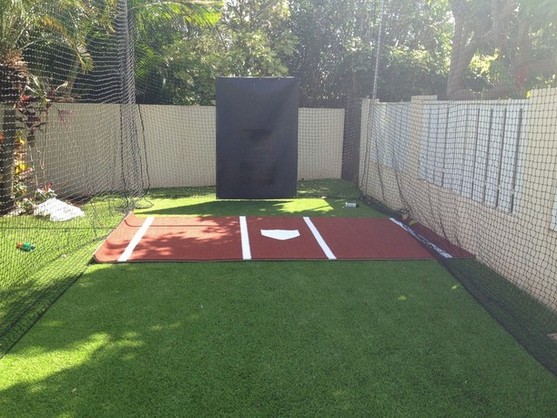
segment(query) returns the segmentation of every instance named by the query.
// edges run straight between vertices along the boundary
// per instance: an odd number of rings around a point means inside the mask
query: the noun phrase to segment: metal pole
[[[373,87],[372,98],[374,101],[377,97],[377,93],[378,73],[379,69],[381,48],[382,36],[383,17],[384,13],[385,0],[381,0],[380,8],[380,12],[378,25],[378,31],[376,43],[376,53],[375,68],[374,72]]]

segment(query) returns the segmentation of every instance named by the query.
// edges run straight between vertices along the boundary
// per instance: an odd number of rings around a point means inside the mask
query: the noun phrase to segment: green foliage
[[[28,192],[28,183],[33,173],[33,168],[27,165],[27,142],[21,131],[16,131],[13,155],[13,196],[17,207],[25,213],[31,212],[33,208],[33,203],[27,198]]]
[[[379,0],[351,0],[346,2],[306,0],[295,2],[280,0],[225,1],[220,18],[216,25],[199,27],[170,42],[166,41],[156,52],[139,41],[136,47],[139,58],[138,63],[139,85],[142,91],[151,90],[152,94],[140,95],[140,101],[182,104],[214,104],[214,79],[219,76],[277,76],[292,75],[300,78],[302,91],[302,106],[344,106],[347,96],[365,96],[371,93],[376,46]],[[446,3],[422,0],[410,6],[407,2],[389,4],[384,19],[383,48],[381,54],[379,97],[384,100],[408,99],[413,94],[436,93],[444,88],[451,27]],[[147,68],[159,68],[158,74],[146,71]]]
[[[37,92],[35,88],[44,84],[41,79],[46,80],[52,77],[53,73],[65,80],[68,96],[79,71],[87,71],[92,68],[93,62],[87,48],[87,38],[92,29],[100,25],[109,25],[114,0],[109,0],[101,4],[107,7],[96,7],[94,0],[0,0],[0,103],[4,103],[2,132],[3,140],[0,144],[0,214],[9,213],[15,206],[14,194],[19,195],[25,192],[25,183],[28,179],[17,172],[23,154],[19,148],[20,138],[16,138],[16,123],[22,122],[25,129],[21,136],[32,142],[36,131],[44,124],[42,108],[47,94],[44,90]],[[72,64],[65,67],[62,63],[52,64],[60,54],[64,57],[64,52],[69,52],[68,56]],[[29,60],[28,56],[40,58]],[[60,68],[66,68],[67,72],[61,71]]]
[[[555,86],[555,79],[554,75],[557,71],[557,61],[554,57],[557,53],[557,27],[555,23],[557,15],[557,3],[552,1],[514,0],[451,0],[451,7],[455,21],[452,55],[447,95],[452,98],[523,98],[530,89]]]
[[[295,41],[287,26],[289,15],[288,1],[252,1],[227,2],[220,10],[214,7],[206,10],[195,19],[186,20],[189,26],[187,30],[174,30],[170,32],[162,27],[156,33],[161,39],[152,38],[149,31],[142,35],[138,32],[138,41],[136,47],[138,84],[140,91],[138,101],[146,103],[202,104],[214,104],[215,79],[220,76],[279,76],[289,74],[282,57],[292,54],[295,47]],[[181,20],[183,15],[177,15]]]
[[[219,76],[240,76],[293,75],[301,80],[302,106],[344,106],[348,96],[367,96],[372,92],[375,61],[379,52],[378,98],[385,101],[406,100],[415,94],[434,94],[444,96],[448,82],[454,84],[457,77],[472,90],[483,91],[504,85],[516,96],[522,96],[531,88],[555,85],[555,48],[557,36],[553,21],[556,13],[555,2],[522,0],[513,9],[511,0],[501,1],[501,8],[494,7],[493,0],[431,0],[387,2],[382,21],[382,49],[377,48],[380,0],[302,0],[295,2],[276,0],[224,1],[219,21],[209,19],[214,25],[198,26],[170,42],[160,43],[160,48],[145,49],[142,43],[138,42],[140,78],[148,82],[139,84],[156,92],[148,101],[187,104],[212,104],[214,97],[214,79]],[[460,44],[453,39],[455,25],[464,40],[473,51],[469,56],[459,51]],[[464,63],[456,64],[449,72],[450,55],[464,54]],[[145,68],[158,68],[158,74],[145,77]]]
[[[443,62],[439,62],[437,58],[427,50],[423,49],[410,49],[406,47],[398,48],[386,47],[384,62],[381,68],[383,74],[379,79],[379,98],[383,101],[409,101],[413,95],[430,95],[434,94],[439,96],[443,94],[446,87],[446,79],[447,69]]]
[[[302,106],[343,106],[346,95],[354,95],[363,90],[371,91],[368,74],[372,64],[373,15],[370,1],[360,2],[353,0],[345,2],[304,0],[292,4],[292,25],[294,33],[299,41],[296,52],[288,61],[291,72],[301,80]]]
[[[16,0],[0,0],[0,62],[11,51],[19,51],[22,55],[28,51],[36,51],[54,45],[68,50],[75,58],[81,70],[86,71],[91,69],[93,65],[91,57],[87,49],[88,37],[94,28],[110,28],[115,9],[116,0],[106,0],[102,2],[91,0]],[[41,54],[41,62],[47,54]]]
[[[298,50],[289,62],[292,73],[301,78],[304,104],[310,106],[345,106],[346,97],[367,97],[372,93],[376,55],[380,54],[378,97],[382,100],[400,100],[426,91],[430,94],[439,90],[439,86],[444,84],[447,71],[446,55],[449,48],[451,26],[445,1],[387,2],[384,14],[380,22],[380,0],[352,0],[344,2],[305,0],[292,5],[292,16],[294,31],[299,40]],[[382,26],[382,46],[380,50],[377,45],[379,22]]]
[[[142,103],[207,104],[214,103],[214,79],[219,76],[296,76],[301,80],[303,106],[343,106],[348,96],[368,96],[373,88],[375,62],[379,53],[378,95],[381,100],[405,100],[416,94],[441,94],[448,79],[449,91],[500,89],[497,94],[521,97],[530,89],[555,85],[557,30],[557,3],[551,0],[430,0],[386,2],[384,16],[379,16],[381,0],[302,0],[294,2],[283,0],[168,1],[128,0],[129,14],[135,28],[135,49],[137,100]],[[87,80],[84,71],[107,71],[100,57],[112,49],[116,0],[66,0],[62,1],[0,0],[0,58],[9,50],[23,51],[26,57],[44,52],[40,65],[30,63],[30,71],[59,85],[67,81],[70,92],[74,89],[86,99],[94,98],[80,87],[80,81]],[[382,26],[382,48],[377,45],[380,21]],[[449,57],[452,53],[451,68],[449,72]]]
[[[136,64],[135,73],[137,93],[137,102],[142,103],[158,103],[191,104],[187,97],[187,91],[191,84],[187,78],[190,72],[200,71],[205,74],[204,70],[197,67],[195,62],[192,58],[190,51],[184,50],[183,45],[197,44],[204,28],[213,26],[220,16],[220,1],[212,1],[200,3],[188,1],[163,1],[154,3],[147,0],[131,0],[130,5],[130,15],[133,20],[135,29],[135,60]],[[202,85],[201,91],[205,90],[206,85]]]

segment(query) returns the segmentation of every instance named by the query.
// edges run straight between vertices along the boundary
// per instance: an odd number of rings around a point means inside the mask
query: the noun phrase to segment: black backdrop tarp
[[[294,197],[296,193],[298,149],[298,98],[299,82],[293,78],[218,78],[216,86],[216,126],[217,198],[281,198]]]

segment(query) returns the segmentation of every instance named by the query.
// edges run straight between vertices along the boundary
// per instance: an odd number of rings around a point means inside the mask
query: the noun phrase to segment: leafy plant
[[[16,159],[22,159],[21,138],[26,137],[27,145],[32,145],[35,134],[46,122],[45,116],[50,99],[61,94],[62,88],[50,89],[39,75],[42,73],[27,61],[27,56],[31,51],[58,46],[74,59],[74,64],[70,69],[63,84],[69,93],[78,72],[91,70],[93,63],[87,48],[88,37],[95,25],[108,26],[116,4],[114,0],[106,1],[102,8],[97,8],[89,0],[0,0],[0,83],[0,105],[2,105],[2,140],[0,144],[0,215],[10,213],[16,205],[16,194],[22,193],[25,189],[23,185],[27,179],[21,177],[28,174],[28,170],[22,170],[21,162],[16,163]],[[42,59],[49,59],[41,55]]]

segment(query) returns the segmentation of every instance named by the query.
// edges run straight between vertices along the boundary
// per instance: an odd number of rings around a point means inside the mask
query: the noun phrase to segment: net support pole
[[[378,30],[376,44],[376,54],[373,84],[372,99],[375,100],[377,96],[378,73],[379,69],[380,61],[380,56],[382,45],[382,34],[383,20],[385,5],[385,0],[381,0],[380,7],[380,12],[378,22]]]

